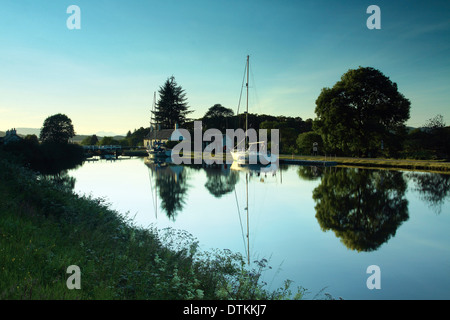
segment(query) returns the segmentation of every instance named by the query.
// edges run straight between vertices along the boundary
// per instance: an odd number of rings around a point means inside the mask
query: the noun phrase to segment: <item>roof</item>
[[[158,140],[170,140],[170,138],[174,130],[175,129],[160,129],[162,130],[158,130],[150,132],[145,138],[146,139],[153,140],[157,139]]]

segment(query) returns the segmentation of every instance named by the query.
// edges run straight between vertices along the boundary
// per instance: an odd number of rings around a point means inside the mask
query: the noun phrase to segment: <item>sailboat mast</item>
[[[249,55],[247,55],[247,73],[246,90],[246,133],[247,135],[248,125],[248,109],[249,91]]]
[[[250,264],[250,254],[249,237],[249,215],[248,198],[248,173],[246,173],[246,198],[247,224],[247,252],[248,264]]]

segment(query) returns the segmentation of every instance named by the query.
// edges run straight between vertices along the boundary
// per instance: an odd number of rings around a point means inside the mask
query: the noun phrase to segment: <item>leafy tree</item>
[[[47,118],[44,122],[43,127],[40,134],[40,140],[44,143],[48,142],[51,143],[68,143],[69,139],[76,135],[73,127],[72,122],[66,115],[62,114],[57,114]]]
[[[125,138],[128,142],[128,145],[131,146],[142,146],[144,138],[148,135],[150,128],[148,127],[146,128],[142,127],[138,128],[140,129],[134,129],[133,133],[132,134],[129,130],[129,135],[127,132],[127,137]]]
[[[111,137],[105,136],[107,137],[103,137],[99,142],[99,145],[103,146],[108,145],[120,145],[119,141]]]
[[[210,107],[203,117],[202,120],[204,128],[213,128],[218,129],[225,133],[225,131],[228,127],[228,123],[233,119],[234,114],[233,110],[222,106],[221,104],[215,104],[214,106]]]
[[[436,131],[445,127],[446,125],[444,121],[444,119],[442,115],[439,114],[434,117],[426,121],[426,122],[423,127],[426,130],[424,131],[431,132]]]
[[[315,129],[321,134],[328,151],[349,155],[366,156],[375,156],[382,152],[391,155],[395,155],[401,147],[401,137],[406,136],[406,128],[404,124],[409,118],[410,102],[398,90],[397,84],[393,82],[378,70],[370,67],[359,67],[358,69],[348,70],[332,88],[324,88],[316,101],[316,111],[317,118],[314,124]]]
[[[297,137],[296,144],[297,142],[297,147],[300,153],[303,154],[313,154],[313,143],[317,142],[318,144],[318,153],[322,152],[323,143],[321,135],[315,132],[311,131],[309,132],[302,133]]]
[[[447,142],[450,141],[450,127],[446,127],[444,120],[442,115],[438,115],[428,120],[427,120],[423,126],[410,131],[404,144],[404,154],[406,157],[422,159],[450,159],[450,144]]]
[[[185,91],[178,85],[173,76],[168,78],[164,84],[159,90],[159,99],[153,112],[155,116],[155,121],[159,123],[164,128],[173,128],[177,124],[182,127],[187,120],[187,115],[193,111],[188,110]]]
[[[229,108],[224,107],[220,104],[215,104],[214,106],[210,107],[206,113],[205,112],[204,118],[221,118],[232,117],[234,114],[233,110]]]
[[[34,134],[30,135],[26,135],[24,139],[25,140],[29,142],[30,144],[34,145],[38,145],[39,143],[39,141],[36,135]]]
[[[89,136],[87,137],[82,140],[81,145],[96,145],[99,141],[98,137],[94,134],[95,135]]]

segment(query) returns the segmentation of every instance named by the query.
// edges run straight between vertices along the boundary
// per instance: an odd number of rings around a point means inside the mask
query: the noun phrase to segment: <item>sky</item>
[[[246,59],[250,55],[250,113],[315,118],[315,102],[323,87],[332,87],[344,73],[359,66],[376,68],[397,84],[400,92],[411,101],[410,119],[406,125],[418,127],[440,113],[448,125],[450,121],[450,1],[312,0],[132,0],[2,0],[0,8],[0,131],[16,128],[40,128],[47,117],[59,113],[66,114],[72,121],[77,134],[93,134],[101,131],[118,134],[149,125],[154,94],[171,75],[185,91],[192,118],[201,118],[213,104],[221,104],[237,113]],[[381,29],[368,29],[366,22],[373,13],[366,13],[370,4],[380,7]],[[66,21],[72,22],[73,12],[66,9],[73,4],[80,8],[80,29],[69,29]]]

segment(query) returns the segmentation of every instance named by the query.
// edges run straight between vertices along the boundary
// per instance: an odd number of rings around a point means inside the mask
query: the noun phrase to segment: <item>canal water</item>
[[[352,299],[450,299],[450,175],[401,171],[330,167],[326,168],[290,165],[283,165],[275,172],[264,172],[231,166],[209,167],[202,165],[186,165],[180,166],[164,163],[152,163],[140,157],[113,161],[102,160],[87,162],[77,169],[69,171],[69,175],[75,178],[75,192],[105,199],[111,204],[111,208],[133,219],[134,224],[144,227],[171,228],[187,231],[198,240],[202,249],[228,249],[234,252],[239,252],[251,262],[265,258],[271,267],[262,275],[269,289],[277,289],[287,279],[294,281],[293,286],[302,286],[308,290],[307,299],[322,298],[326,292],[335,298]]]

